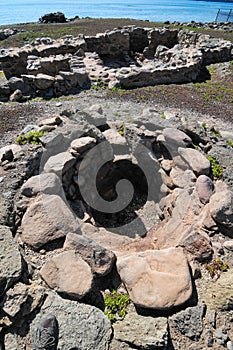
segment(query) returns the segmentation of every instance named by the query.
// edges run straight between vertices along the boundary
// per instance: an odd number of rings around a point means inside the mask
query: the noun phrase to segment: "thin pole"
[[[232,11],[232,8],[229,12],[227,19],[227,23],[231,15]]]
[[[218,18],[218,17],[220,10],[221,9],[219,9],[216,16],[215,21],[216,23]]]

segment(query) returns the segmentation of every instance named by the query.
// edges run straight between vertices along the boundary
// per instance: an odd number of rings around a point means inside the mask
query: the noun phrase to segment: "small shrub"
[[[118,133],[122,136],[126,135],[125,134],[125,126],[122,124],[121,126],[117,128]]]
[[[208,272],[212,278],[216,277],[218,279],[220,277],[220,273],[222,272],[226,272],[227,271],[229,267],[227,263],[222,261],[219,257],[218,259],[213,260],[213,262],[209,264],[205,264],[205,267]]]
[[[218,179],[222,177],[223,173],[223,170],[221,166],[216,159],[210,156],[207,156],[207,159],[210,161],[212,169],[212,172],[214,179]]]
[[[200,125],[206,130],[207,127],[206,122],[204,122]]]
[[[231,140],[227,140],[227,144],[231,147],[233,148],[233,142]]]
[[[115,290],[113,290],[110,294],[106,293],[104,295],[105,309],[104,313],[109,319],[112,323],[119,319],[123,320],[127,313],[127,306],[130,302],[130,298],[128,294],[125,294],[119,293]]]
[[[41,137],[46,134],[47,134],[47,132],[39,131],[31,131],[26,134],[22,134],[16,138],[16,143],[20,145],[23,145],[28,143],[33,144],[39,145],[41,144],[40,137]]]
[[[217,137],[221,137],[221,133],[220,132],[215,130],[216,129],[211,129],[210,131],[211,135]]]
[[[162,119],[166,119],[165,113],[163,111],[160,116]]]

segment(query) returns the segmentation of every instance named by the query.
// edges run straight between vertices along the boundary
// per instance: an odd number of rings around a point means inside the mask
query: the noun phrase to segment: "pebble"
[[[63,105],[61,104],[63,103],[59,102],[54,105],[57,107],[61,107]]]
[[[230,241],[225,241],[223,244],[223,248],[227,249],[228,250],[233,251],[233,240],[228,240]]]
[[[0,183],[4,181],[4,177],[0,177]]]
[[[233,350],[233,342],[232,341],[228,341],[227,344],[227,349],[229,350]]]

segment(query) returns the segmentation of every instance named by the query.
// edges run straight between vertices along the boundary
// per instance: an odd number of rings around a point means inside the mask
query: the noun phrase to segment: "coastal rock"
[[[129,294],[131,299],[136,305],[147,308],[151,308],[159,310],[168,310],[174,307],[182,304],[190,298],[192,293],[192,284],[187,261],[182,249],[180,248],[169,248],[157,251],[150,250],[137,253],[133,253],[123,256],[118,256],[117,263],[117,270]]]
[[[40,311],[30,325],[31,338],[35,336],[36,328],[43,317],[50,314],[56,315],[59,326],[59,338],[58,345],[60,350],[74,349],[85,350],[95,349],[98,350],[108,350],[109,345],[112,334],[111,324],[107,317],[96,307],[74,301],[63,299],[55,293],[50,292]]]
[[[64,23],[66,22],[66,18],[64,14],[61,12],[57,12],[55,13],[50,13],[46,14],[39,18],[39,21],[43,23]]]

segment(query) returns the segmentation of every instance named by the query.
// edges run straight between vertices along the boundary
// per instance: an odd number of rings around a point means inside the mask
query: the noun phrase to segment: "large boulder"
[[[181,248],[167,248],[169,249],[157,250],[149,250],[142,252],[131,253],[124,256],[118,256],[117,263],[117,269],[122,280],[126,287],[131,299],[136,305],[147,308],[151,308],[159,310],[168,310],[184,303],[192,296],[192,283],[187,260]]]
[[[76,218],[69,208],[60,196],[54,195],[48,195],[44,194],[37,197],[31,203],[23,217],[21,225],[21,230],[20,239],[24,242],[36,249],[40,248],[47,243],[55,240],[62,237],[65,237],[68,232],[76,232],[79,226]]]
[[[42,318],[47,315],[52,314],[56,316],[59,327],[59,337],[58,346],[60,350],[74,349],[85,350],[95,349],[96,350],[107,350],[109,345],[112,333],[111,324],[107,317],[97,307],[75,302],[77,301],[65,300],[60,297],[55,293],[50,292],[46,300],[39,313],[32,322],[30,328],[32,338],[35,338],[36,329]]]

